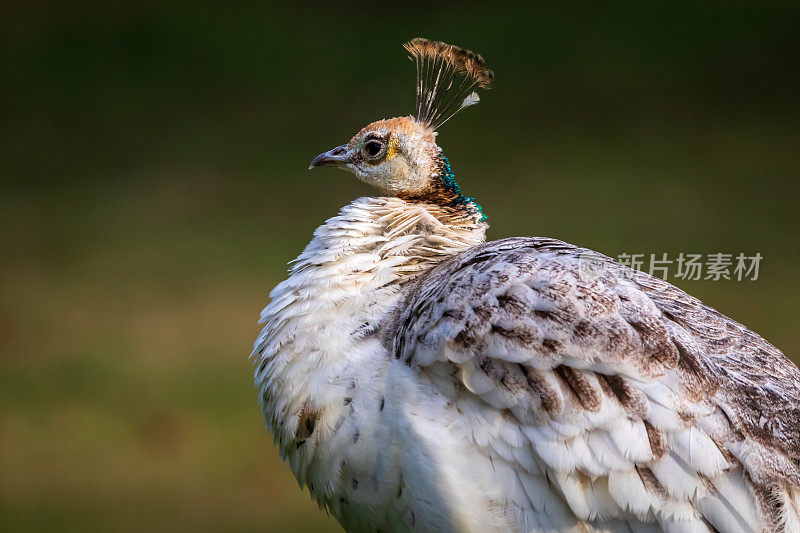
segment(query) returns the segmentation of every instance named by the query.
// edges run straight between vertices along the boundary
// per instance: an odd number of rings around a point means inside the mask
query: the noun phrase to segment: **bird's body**
[[[695,532],[800,531],[800,372],[783,354],[759,336],[664,281],[627,268],[593,252],[551,239],[519,238],[485,242],[486,221],[475,203],[461,194],[430,128],[411,117],[370,124],[348,144],[320,156],[314,165],[338,163],[391,195],[354,201],[320,227],[262,313],[264,328],[255,345],[256,381],[265,418],[298,481],[350,531],[691,531]]]

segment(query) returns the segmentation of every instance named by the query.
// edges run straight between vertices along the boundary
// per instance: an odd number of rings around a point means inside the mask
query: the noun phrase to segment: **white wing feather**
[[[564,512],[597,530],[734,531],[797,531],[800,467],[800,372],[781,352],[755,334],[664,281],[627,269],[602,256],[555,240],[520,238],[489,242],[440,265],[416,283],[386,329],[384,342],[395,356],[428,377],[457,408],[476,446],[491,459],[522,529],[548,529],[548,524],[565,523]],[[587,274],[582,268],[587,257],[601,266]]]

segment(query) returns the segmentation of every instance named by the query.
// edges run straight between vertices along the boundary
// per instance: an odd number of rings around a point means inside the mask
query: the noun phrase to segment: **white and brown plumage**
[[[300,484],[350,531],[781,531],[800,532],[800,371],[777,349],[756,334],[666,282],[627,268],[587,250],[548,238],[514,238],[484,243],[487,225],[476,203],[461,195],[433,131],[458,110],[477,101],[473,88],[487,86],[492,77],[478,55],[439,43],[416,39],[406,46],[418,63],[417,116],[378,121],[364,128],[349,143],[319,156],[311,166],[330,164],[346,168],[386,195],[355,200],[320,227],[262,313],[265,328],[255,343],[256,375],[264,416]],[[590,276],[583,269],[589,256],[594,266]]]

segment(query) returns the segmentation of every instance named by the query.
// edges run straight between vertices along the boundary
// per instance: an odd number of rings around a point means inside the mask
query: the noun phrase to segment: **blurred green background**
[[[413,36],[428,36],[481,51],[496,74],[495,89],[441,130],[440,138],[466,194],[479,198],[493,225],[489,236],[548,235],[607,253],[760,252],[763,258],[759,280],[676,283],[766,337],[791,356],[800,354],[799,320],[800,8],[796,2],[718,2],[510,7],[405,5],[288,9],[259,4],[96,3],[84,6],[26,2],[0,7],[0,527],[4,530],[337,530],[297,486],[265,432],[256,402],[248,356],[265,298],[318,225],[353,198],[372,192],[347,174],[326,169],[305,171],[313,155],[344,142],[367,122],[412,111],[414,68],[399,45]]]

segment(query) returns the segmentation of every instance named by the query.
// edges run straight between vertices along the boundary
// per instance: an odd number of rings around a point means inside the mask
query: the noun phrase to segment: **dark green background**
[[[489,236],[548,235],[609,253],[758,252],[764,257],[759,280],[676,283],[763,335],[792,356],[800,353],[798,326],[800,123],[800,9],[796,2],[625,3],[526,8],[373,3],[346,9],[302,5],[300,12],[254,4],[93,4],[80,7],[34,3],[3,4],[0,16],[0,408],[0,523],[3,529],[146,530],[304,530],[311,525],[336,529],[297,487],[263,429],[247,359],[268,289],[279,281],[316,226],[352,199],[372,192],[347,174],[327,169],[305,171],[313,155],[344,142],[367,122],[412,111],[414,68],[399,45],[415,35],[444,40],[480,51],[496,74],[495,89],[443,128],[439,137],[466,194],[479,198],[493,225]]]

